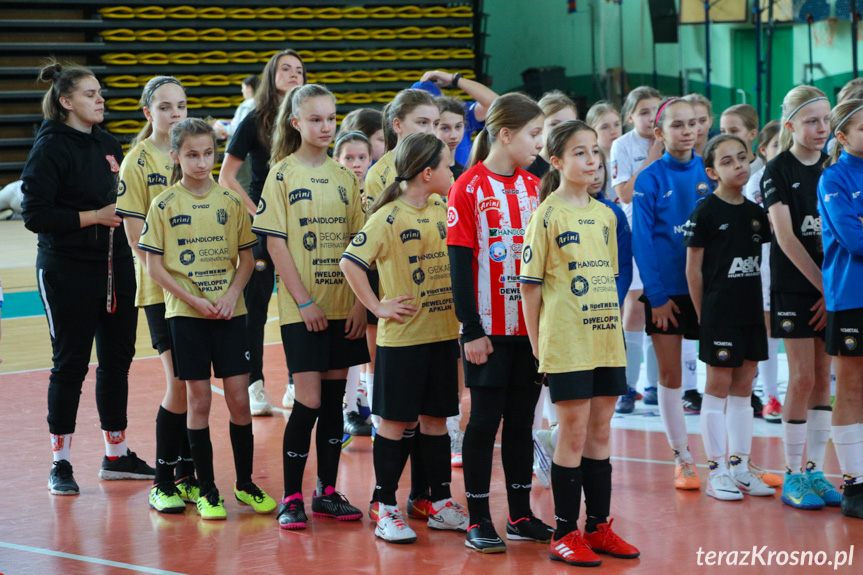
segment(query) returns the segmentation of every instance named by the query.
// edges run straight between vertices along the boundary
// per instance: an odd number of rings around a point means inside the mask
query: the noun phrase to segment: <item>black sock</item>
[[[468,510],[473,524],[481,520],[491,520],[489,505],[491,475],[492,471],[494,443],[497,429],[476,421],[472,414],[466,428],[462,447],[463,459],[463,472]]]
[[[610,512],[612,466],[609,459],[599,460],[583,457],[581,466],[583,478],[582,482],[585,500],[585,505],[587,517],[585,531],[589,533],[596,531],[597,525],[607,522],[607,518]]]
[[[419,436],[419,441],[422,445],[421,450],[426,469],[430,493],[430,500],[434,503],[451,497],[450,485],[452,473],[451,462],[450,439],[448,434],[434,436],[425,434],[421,432]]]
[[[157,416],[156,423],[156,471],[154,483],[173,483],[174,479],[175,468],[179,459],[179,442],[181,437],[186,435],[185,418],[184,414],[175,414],[160,406]]]
[[[423,449],[419,437],[422,433],[419,424],[415,429],[416,433],[415,440],[412,444],[409,452],[410,460],[411,487],[410,494],[411,499],[429,499],[429,481],[425,464]]]
[[[502,432],[502,449],[501,456],[503,469],[505,474],[509,514],[513,521],[530,516],[531,512],[530,497],[532,484],[533,440],[531,427],[516,426],[505,421]]]
[[[344,425],[342,406],[346,384],[346,380],[321,380],[321,406],[318,410],[318,420],[315,438],[319,484],[321,488],[334,487],[336,483],[340,458]]]
[[[552,462],[551,471],[551,477],[554,505],[554,511],[557,521],[554,539],[559,540],[564,536],[578,529],[577,524],[580,511],[580,506],[582,486],[582,467],[569,468],[560,466]]]
[[[188,435],[185,430],[186,424],[187,413],[178,414],[178,423],[181,416],[182,420],[182,426],[183,430],[179,438],[179,460],[176,467],[175,480],[179,480],[195,476],[195,467],[191,452],[190,444]]]
[[[254,441],[252,427],[252,423],[241,426],[230,422],[230,434],[238,488],[252,482],[252,475],[254,451]]]
[[[401,455],[401,443],[406,440],[393,440],[377,435],[373,444],[373,459],[376,485],[372,500],[379,501],[383,504],[393,506],[397,505],[396,496],[399,479],[402,473],[404,465]]]
[[[213,451],[210,436],[209,426],[199,430],[187,429],[192,457],[198,474],[201,495],[205,495],[215,488],[213,464]]]
[[[310,447],[312,430],[315,424],[318,410],[309,408],[295,400],[294,406],[285,428],[283,439],[283,470],[284,492],[285,496],[301,493],[304,471]]]

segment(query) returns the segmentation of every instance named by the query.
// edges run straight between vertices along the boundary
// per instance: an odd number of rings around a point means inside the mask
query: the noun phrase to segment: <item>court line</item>
[[[181,573],[157,569],[125,563],[57,551],[10,543],[0,541],[0,547],[4,547],[9,549],[39,554],[89,563],[125,569],[138,572],[159,575],[184,575]]]

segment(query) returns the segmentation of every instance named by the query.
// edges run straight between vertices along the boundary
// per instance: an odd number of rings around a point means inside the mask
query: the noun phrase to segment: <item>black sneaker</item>
[[[465,546],[485,554],[502,553],[506,551],[506,544],[497,534],[492,523],[487,520],[480,520],[479,523],[469,526],[466,535]]]
[[[863,484],[843,485],[843,493],[841,501],[841,511],[844,516],[859,518],[863,519]]]
[[[72,466],[68,460],[61,460],[54,463],[49,475],[48,487],[51,493],[55,495],[62,495],[66,496],[79,494],[79,487],[74,479]]]
[[[341,493],[336,491],[331,487],[327,487],[324,495],[314,496],[311,505],[313,516],[318,517],[323,517],[334,518],[341,521],[351,521],[361,519],[362,514],[361,510],[350,504],[346,497]]]
[[[762,400],[753,392],[751,396],[751,404],[754,413],[754,417],[762,417],[764,408]]]
[[[152,481],[155,477],[155,469],[151,467],[142,460],[138,458],[136,454],[127,449],[127,454],[112,461],[105,456],[99,473],[99,477],[105,480],[138,479],[144,480],[148,479]]]
[[[515,521],[508,517],[506,528],[506,533],[507,539],[514,540],[527,540],[547,543],[551,541],[554,529],[531,514]]]
[[[278,508],[278,518],[280,529],[293,530],[305,529],[307,525],[307,517],[304,508],[304,504],[301,496],[290,500],[286,499],[288,498],[283,499]]]
[[[696,414],[699,414],[701,410],[702,400],[702,395],[696,390],[688,390],[683,393],[682,397],[683,407],[685,412]]]
[[[355,436],[371,436],[372,426],[365,421],[357,411],[350,411],[345,413],[344,420],[344,426],[343,433]]]

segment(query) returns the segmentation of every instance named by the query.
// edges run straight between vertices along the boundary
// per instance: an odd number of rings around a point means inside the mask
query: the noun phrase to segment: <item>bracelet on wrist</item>
[[[302,309],[309,306],[313,303],[314,303],[314,299],[310,299],[309,301],[301,305],[298,305],[298,309]]]

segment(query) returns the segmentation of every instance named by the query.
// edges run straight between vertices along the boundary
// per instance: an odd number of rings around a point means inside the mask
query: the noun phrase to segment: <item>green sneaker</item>
[[[161,513],[183,513],[185,510],[185,504],[176,486],[172,483],[168,482],[154,485],[150,491],[149,496],[149,506]]]
[[[200,496],[196,502],[198,513],[203,520],[226,520],[226,511],[223,504],[224,500],[219,494],[217,489],[213,489],[205,495]]]
[[[185,503],[189,503],[193,504],[196,503],[200,496],[200,489],[197,480],[193,477],[187,477],[176,482],[176,486],[182,499]]]
[[[252,482],[242,485],[243,489],[239,489],[235,483],[234,493],[237,500],[242,504],[252,506],[255,512],[261,514],[265,514],[273,512],[277,506],[276,502],[268,495]]]

